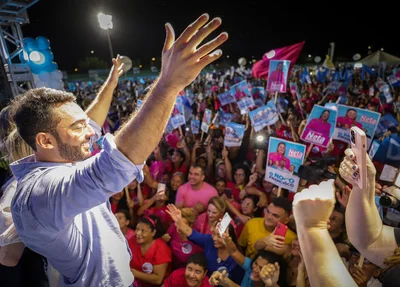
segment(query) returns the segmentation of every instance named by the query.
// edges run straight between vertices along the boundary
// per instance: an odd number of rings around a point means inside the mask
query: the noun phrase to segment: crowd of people
[[[238,68],[199,74],[205,66],[219,57],[221,53],[209,54],[227,39],[227,35],[223,33],[203,49],[185,51],[196,45],[221,24],[218,17],[202,28],[209,17],[203,15],[175,41],[171,25],[166,25],[167,35],[160,78],[141,81],[123,80],[120,58],[113,59],[113,67],[107,80],[102,82],[72,84],[68,93],[44,88],[34,89],[19,97],[2,111],[3,153],[10,163],[9,178],[2,188],[0,244],[1,282],[13,286],[189,286],[281,286],[396,286],[400,259],[397,247],[400,242],[399,222],[388,216],[399,212],[378,205],[382,195],[400,196],[399,186],[380,178],[385,163],[367,159],[367,186],[359,190],[355,179],[359,176],[357,160],[345,142],[330,138],[326,147],[301,140],[304,129],[324,129],[329,138],[331,108],[327,108],[307,126],[307,120],[314,106],[340,102],[347,106],[376,112],[400,120],[400,91],[392,86],[392,101],[385,101],[375,83],[386,81],[386,75],[361,74],[360,70],[352,69],[352,78],[345,83],[346,91],[326,89],[333,80],[334,73],[327,74],[322,81],[315,76],[308,81],[302,79],[302,69],[291,69],[285,86],[296,82],[300,95],[263,91],[265,98],[257,96],[254,100],[263,105],[272,100],[278,105],[279,120],[256,132],[249,115],[257,106],[244,113],[235,102],[223,105],[218,96],[240,82],[246,81],[248,87],[267,87],[267,80],[252,78],[250,69]],[[215,121],[209,124],[208,132],[193,132],[190,120],[202,120],[207,109],[212,112],[212,120],[219,112],[232,114],[231,122],[244,125],[245,129],[240,146],[224,146],[227,127]],[[306,145],[306,153],[302,165],[318,172],[317,168],[326,170],[314,178],[300,173],[285,155],[288,146],[281,141],[275,150],[267,150],[270,138]],[[277,185],[265,175],[269,165],[300,177],[296,192]],[[185,106],[185,125],[165,130],[178,93],[190,103]],[[345,115],[337,118],[336,126],[340,128],[359,127],[356,109],[348,108]],[[374,137],[377,142],[400,134],[400,126],[395,126]],[[185,53],[203,53],[201,61],[191,62],[181,55]],[[225,231],[221,232],[221,221],[226,213],[232,218]],[[179,47],[186,36],[185,48]],[[281,226],[288,227],[280,234]]]

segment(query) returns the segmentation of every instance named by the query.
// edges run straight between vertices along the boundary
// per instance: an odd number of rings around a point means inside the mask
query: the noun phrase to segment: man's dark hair
[[[276,197],[272,199],[272,203],[276,206],[281,208],[285,210],[288,215],[290,215],[292,208],[292,204],[287,198],[281,197]]]
[[[202,175],[205,175],[205,171],[203,167],[199,165],[194,164],[194,165],[191,166],[191,168],[197,168],[201,170]]]
[[[127,218],[126,219],[130,221],[131,219],[130,214],[129,216],[129,211],[126,209],[118,209],[115,213],[115,214],[120,213],[125,214],[123,215]]]
[[[13,101],[12,108],[14,120],[20,135],[27,144],[36,152],[36,135],[40,132],[50,132],[52,128],[56,127],[61,120],[61,116],[56,114],[53,109],[65,103],[75,102],[76,97],[71,93],[43,87],[29,90],[22,95],[16,97]]]
[[[192,254],[189,258],[186,265],[190,264],[191,263],[196,264],[204,268],[202,269],[205,271],[209,270],[208,269],[208,263],[207,259],[203,253],[194,253],[196,254]]]

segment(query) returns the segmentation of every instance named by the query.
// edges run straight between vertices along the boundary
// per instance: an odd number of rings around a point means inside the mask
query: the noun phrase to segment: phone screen
[[[229,225],[232,220],[232,219],[227,211],[224,215],[224,216],[220,223],[218,230],[221,236],[224,234]]]

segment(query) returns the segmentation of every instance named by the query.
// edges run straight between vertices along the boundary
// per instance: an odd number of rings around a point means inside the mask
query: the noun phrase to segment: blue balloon
[[[41,66],[43,65],[38,65],[34,63],[31,61],[30,60],[29,65],[31,69],[32,73],[37,74],[41,73],[42,72],[42,68]]]
[[[40,36],[36,37],[36,44],[39,50],[45,50],[49,49],[50,45],[50,43],[49,39],[43,36]]]
[[[54,54],[50,51],[52,50],[46,49],[48,50],[42,50],[41,52],[45,58],[44,65],[51,64],[54,59]]]
[[[52,69],[51,72],[55,70],[59,70],[58,65],[57,63],[53,61],[51,65]]]
[[[38,45],[37,47],[36,41],[31,38],[25,38],[24,41],[24,48],[25,50],[28,54],[32,52],[33,51],[37,51],[38,49]]]

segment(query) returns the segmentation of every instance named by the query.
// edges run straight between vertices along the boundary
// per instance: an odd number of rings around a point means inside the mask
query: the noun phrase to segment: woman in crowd
[[[140,218],[135,231],[136,235],[136,240],[132,240],[128,243],[132,253],[132,259],[130,263],[131,271],[135,278],[136,286],[149,287],[153,287],[161,285],[165,278],[170,274],[172,257],[171,250],[161,237],[164,233],[163,227],[161,221],[157,216],[151,215],[152,216]]]
[[[345,116],[343,117],[338,117],[336,126],[343,129],[349,130],[352,126],[356,126],[362,129],[362,124],[361,124],[355,120],[357,120],[357,112],[355,109],[349,108],[351,109],[348,109]]]
[[[203,234],[213,234],[213,229],[216,224],[223,216],[226,210],[226,205],[225,200],[218,196],[215,196],[210,199],[208,203],[206,212],[201,214],[196,220],[194,224],[193,229]]]
[[[115,217],[116,217],[119,223],[121,231],[127,240],[128,242],[134,238],[135,237],[135,233],[134,230],[129,227],[131,218],[130,219],[129,212],[126,210],[120,209],[115,213]]]
[[[319,118],[315,118],[311,119],[309,123],[306,126],[304,131],[304,135],[306,135],[311,132],[317,132],[323,135],[328,142],[331,128],[331,124],[329,123],[330,111],[328,110],[324,110],[321,114]]]
[[[174,270],[185,266],[188,259],[191,255],[197,252],[202,252],[202,248],[192,242],[188,240],[186,235],[180,231],[174,223],[168,229],[167,234],[163,236],[163,239],[169,242],[172,252],[173,263],[172,265]],[[182,219],[188,226],[192,227],[196,219],[196,214],[193,209],[189,208],[182,208],[181,211]]]
[[[243,272],[240,267],[230,256],[222,239],[217,229],[213,229],[213,234],[202,234],[194,230],[183,221],[181,211],[173,205],[168,205],[168,212],[176,224],[178,229],[184,234],[186,235],[189,240],[203,248],[208,261],[208,276],[220,268],[226,269],[229,274],[229,278],[236,283],[239,284],[243,276]],[[229,225],[228,230],[229,236],[236,242],[236,236],[232,225]]]
[[[167,208],[166,204],[168,200],[168,195],[166,194],[166,190],[162,190],[155,192],[153,196],[149,199],[145,201],[143,205],[140,206],[137,212],[137,216],[142,216],[142,215],[146,216],[155,215],[161,220],[162,224],[166,229],[170,225],[172,221],[170,217],[166,212]]]
[[[172,175],[171,182],[168,186],[167,184],[167,189],[169,190],[168,195],[168,203],[175,203],[176,198],[176,194],[179,187],[184,183],[185,183],[185,178],[184,174],[180,172],[177,172]]]
[[[277,147],[277,148],[276,152],[271,152],[270,151],[268,161],[269,159],[268,165],[271,166],[276,166],[278,162],[278,166],[280,166],[282,161],[285,162],[284,168],[285,167],[289,172],[290,168],[290,159],[287,158],[285,154],[286,152],[286,144],[282,142],[280,142]]]

